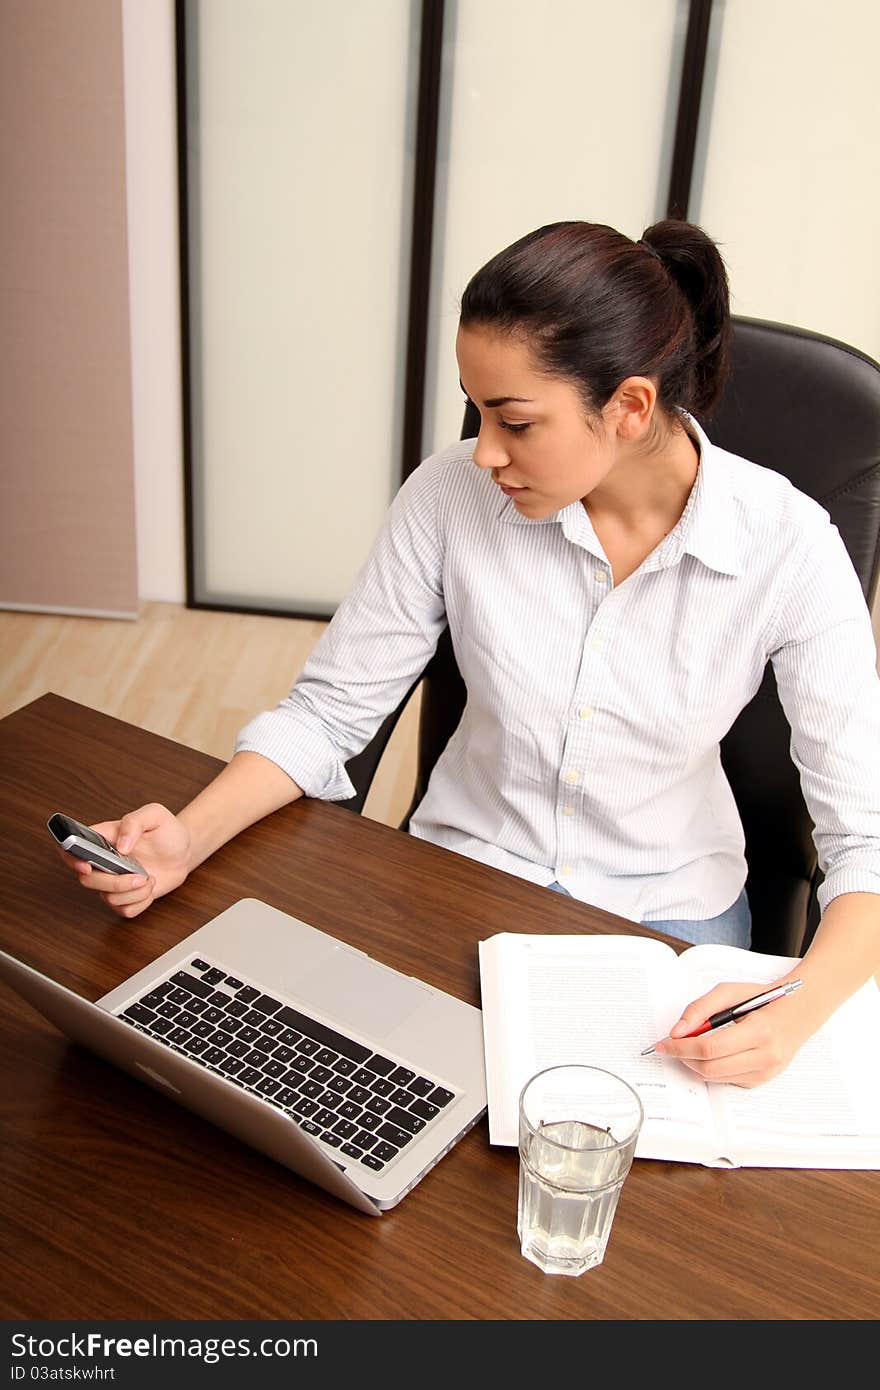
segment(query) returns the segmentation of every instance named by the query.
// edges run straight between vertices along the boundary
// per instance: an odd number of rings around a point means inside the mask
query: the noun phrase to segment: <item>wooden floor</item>
[[[0,717],[51,691],[228,761],[237,732],[256,712],[274,706],[287,692],[326,625],[320,622],[192,610],[168,603],[145,603],[136,622],[0,611]],[[409,805],[414,781],[417,702],[413,700],[403,715],[376,776],[364,812],[384,824],[398,825]],[[77,807],[60,808],[77,817]]]

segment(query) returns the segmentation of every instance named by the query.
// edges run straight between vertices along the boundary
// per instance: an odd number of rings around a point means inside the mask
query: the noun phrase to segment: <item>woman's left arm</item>
[[[766,989],[768,984],[723,984],[692,1003],[658,1050],[679,1058],[707,1078],[755,1086],[783,1070],[801,1046],[841,1004],[874,975],[880,975],[880,684],[870,618],[857,576],[839,534],[826,515],[802,499],[803,521],[772,630],[766,639],[775,672],[779,696],[792,731],[791,750],[815,829],[814,836],[824,880],[817,894],[823,917],[804,959],[779,981],[801,978],[804,987],[737,1022],[689,1040],[680,1037],[715,1013]]]
[[[835,898],[829,903],[812,942],[802,961],[774,984],[800,978],[804,987],[732,1024],[692,1038],[682,1037],[715,1013],[771,987],[766,982],[721,984],[689,1005],[666,1039],[657,1045],[656,1052],[676,1058],[708,1080],[755,1086],[782,1072],[806,1040],[819,1029],[829,1016],[874,974],[880,986],[880,894],[854,891]]]

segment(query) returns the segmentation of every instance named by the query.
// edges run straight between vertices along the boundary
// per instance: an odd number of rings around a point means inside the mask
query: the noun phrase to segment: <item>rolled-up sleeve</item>
[[[855,571],[835,526],[818,524],[792,559],[792,572],[771,652],[781,702],[792,731],[791,753],[800,775],[802,790],[813,821],[818,860],[825,877],[818,896],[822,912],[832,899],[846,892],[880,892],[880,689],[870,617]]]
[[[367,744],[385,716],[399,703],[432,656],[445,622],[441,497],[446,469],[444,454],[425,461],[407,480],[395,498],[372,551],[347,597],[343,600],[287,698],[274,709],[257,715],[239,734],[234,750],[258,752],[280,766],[310,797],[340,800],[355,794],[344,765]]]

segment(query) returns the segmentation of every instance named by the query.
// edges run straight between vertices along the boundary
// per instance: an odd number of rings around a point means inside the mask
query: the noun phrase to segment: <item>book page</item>
[[[640,1057],[641,1050],[663,1036],[687,1000],[672,949],[650,938],[501,935],[479,944],[491,1143],[518,1144],[518,1098],[523,1085],[535,1073],[551,1065],[579,1062],[602,1067],[622,1077],[638,1091],[646,1114],[635,1155],[645,1157],[700,1159],[717,1148],[705,1083],[681,1065],[658,1056]]]
[[[880,992],[872,980],[841,1007],[803,1047],[782,1074],[755,1088],[707,1083],[718,1132],[733,1161],[740,1165],[839,1168],[880,1168],[880,1088],[877,1081],[877,1060],[880,1056]],[[770,983],[789,971],[798,959],[768,956],[722,946],[700,946],[684,952],[678,965],[693,984],[691,999],[724,979]]]

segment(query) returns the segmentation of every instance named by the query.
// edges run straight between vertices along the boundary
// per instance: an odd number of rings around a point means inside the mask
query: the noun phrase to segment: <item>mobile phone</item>
[[[118,853],[105,837],[71,817],[56,812],[48,819],[48,828],[58,844],[67,852],[90,863],[96,868],[115,874],[140,874],[146,876],[146,872],[136,860]]]

